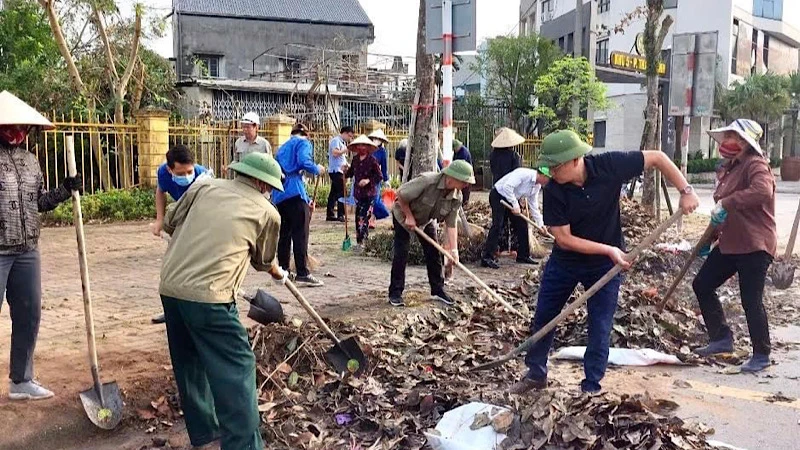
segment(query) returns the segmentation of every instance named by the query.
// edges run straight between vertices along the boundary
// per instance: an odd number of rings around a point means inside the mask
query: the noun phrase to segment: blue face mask
[[[194,181],[195,177],[194,171],[186,175],[180,176],[176,175],[172,175],[172,180],[179,186],[183,187],[188,186]]]

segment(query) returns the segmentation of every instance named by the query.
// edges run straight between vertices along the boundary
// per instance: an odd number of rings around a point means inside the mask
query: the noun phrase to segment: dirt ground
[[[189,447],[181,423],[162,428],[156,434],[148,433],[133,417],[137,409],[144,408],[170,389],[172,372],[168,355],[164,326],[150,324],[150,318],[161,311],[157,288],[161,259],[167,243],[149,234],[147,222],[86,226],[89,263],[102,377],[104,381],[117,380],[125,396],[128,417],[119,429],[111,433],[98,432],[85,417],[76,394],[91,387],[86,346],[81,288],[73,228],[50,228],[43,231],[41,246],[43,265],[43,306],[40,336],[36,353],[37,379],[57,393],[54,399],[36,403],[12,403],[7,400],[5,383],[0,385],[0,449],[138,449],[151,443],[154,437],[167,439],[174,448]],[[325,223],[319,212],[313,222],[310,254],[321,263],[313,272],[327,283],[323,288],[306,289],[305,293],[324,317],[370,317],[398,312],[385,303],[390,268],[388,263],[341,253],[341,243],[344,236],[343,224]],[[660,383],[638,372],[636,378],[616,369],[609,374],[608,388],[632,392],[648,389],[655,394],[672,392],[664,376]],[[288,292],[273,286],[268,276],[251,271],[244,287],[248,293],[264,285],[280,299],[288,315],[304,315]],[[502,286],[515,284],[524,270],[506,259],[501,270],[475,269],[480,277]],[[416,292],[425,297],[428,285],[423,267],[409,267],[407,292]],[[10,321],[6,307],[0,313],[0,358],[7,358],[9,349]],[[686,221],[684,233],[690,241],[700,235],[708,219],[701,217],[693,217]],[[580,375],[580,366],[558,363],[554,373],[565,383]],[[247,304],[243,300],[239,305],[242,318],[247,314]],[[696,394],[686,396],[697,404]],[[428,307],[428,302],[415,307]]]

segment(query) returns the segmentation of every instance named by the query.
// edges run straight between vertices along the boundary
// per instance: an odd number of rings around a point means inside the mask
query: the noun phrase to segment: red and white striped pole
[[[442,143],[443,165],[446,166],[452,161],[453,155],[453,54],[453,41],[452,0],[442,0],[442,24],[444,51],[442,58],[442,70],[443,74],[442,95],[443,112],[442,117]]]

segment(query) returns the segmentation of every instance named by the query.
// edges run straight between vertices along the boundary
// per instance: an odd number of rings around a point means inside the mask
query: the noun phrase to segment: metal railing
[[[139,177],[137,159],[138,137],[138,126],[134,124],[116,124],[107,116],[103,122],[98,120],[90,121],[81,116],[59,116],[51,115],[49,119],[54,123],[56,129],[30,134],[26,143],[28,150],[37,155],[44,178],[45,189],[49,190],[58,186],[67,174],[65,143],[65,137],[69,135],[74,136],[76,160],[78,170],[83,177],[85,191],[92,192],[103,189],[128,188],[137,185]]]

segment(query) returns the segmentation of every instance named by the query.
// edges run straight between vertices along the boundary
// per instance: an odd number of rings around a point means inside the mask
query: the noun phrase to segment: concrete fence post
[[[166,155],[169,145],[169,111],[157,109],[144,109],[135,114],[136,122],[138,126],[138,163],[140,186],[147,188],[154,188],[157,183],[157,168],[166,161]]]

